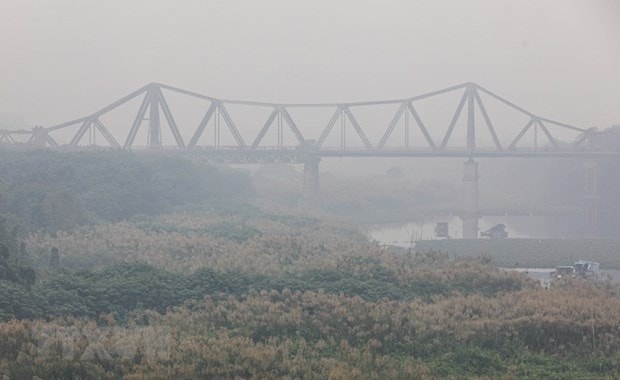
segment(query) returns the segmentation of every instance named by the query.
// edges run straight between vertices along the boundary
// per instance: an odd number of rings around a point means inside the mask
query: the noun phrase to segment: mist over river
[[[537,239],[552,238],[556,239],[567,238],[574,238],[580,229],[580,219],[573,217],[569,218],[561,216],[528,216],[524,215],[510,216],[484,216],[479,219],[479,232],[485,231],[497,224],[504,224],[509,238],[530,238]],[[389,244],[404,247],[409,247],[411,243],[420,240],[431,240],[436,239],[434,228],[438,222],[447,222],[450,238],[458,239],[462,237],[462,221],[459,216],[450,215],[446,216],[436,216],[401,224],[391,224],[367,225],[368,237],[382,244]]]

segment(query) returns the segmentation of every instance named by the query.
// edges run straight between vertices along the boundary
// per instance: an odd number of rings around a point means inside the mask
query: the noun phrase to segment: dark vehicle
[[[598,275],[600,264],[596,262],[587,260],[580,260],[574,263],[575,273],[578,275],[586,277]]]
[[[449,230],[448,223],[446,222],[437,222],[434,230],[436,238],[445,238],[449,239],[450,238],[449,234]]]
[[[484,230],[481,234],[482,237],[488,237],[492,239],[500,239],[507,238],[508,234],[505,230],[506,226],[503,224],[498,224],[485,231]]]

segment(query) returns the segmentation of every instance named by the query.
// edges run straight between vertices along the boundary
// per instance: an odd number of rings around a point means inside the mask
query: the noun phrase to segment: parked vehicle
[[[558,266],[555,270],[550,273],[550,279],[559,279],[566,276],[575,277],[579,276],[582,277],[595,277],[599,275],[600,268],[600,264],[596,262],[587,260],[579,260],[571,266]]]
[[[493,239],[500,239],[507,238],[508,234],[505,230],[506,226],[503,224],[498,224],[485,231],[481,232],[481,236],[485,237],[485,236],[490,238]]]

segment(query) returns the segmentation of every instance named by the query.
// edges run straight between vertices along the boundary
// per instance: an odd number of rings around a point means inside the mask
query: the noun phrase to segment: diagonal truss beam
[[[417,124],[425,138],[429,146],[430,147],[434,149],[436,146],[423,121],[412,103],[408,103],[408,109],[411,114],[414,118]]]
[[[439,147],[440,149],[444,149],[447,145],[462,111],[463,108],[468,98],[468,93],[469,92],[465,91],[461,98],[459,102],[456,110],[450,123],[442,142]]]
[[[508,147],[508,150],[514,150],[519,141],[520,141],[525,134],[531,127],[536,121],[536,118],[531,118],[527,124],[525,126],[515,138]]]
[[[11,132],[5,131],[1,131],[0,134],[0,142],[13,143],[15,143],[15,140],[11,134]]]
[[[80,141],[91,126],[94,120],[90,119],[86,119],[83,123],[79,129],[70,142],[69,145],[73,146],[77,146],[79,142]]]
[[[165,117],[169,127],[171,130],[176,143],[178,148],[185,148],[185,144],[180,133],[176,123],[173,117],[169,107],[159,87],[157,87],[154,91]]]
[[[288,125],[294,134],[297,140],[300,144],[304,144],[305,140],[300,130],[292,118],[290,114],[284,106],[280,111],[282,115],[283,118]]]
[[[360,125],[355,117],[349,108],[350,107],[345,107],[343,111],[344,111],[344,113],[351,123],[354,129],[368,150],[373,150],[373,149],[372,145],[363,131]]]
[[[252,148],[257,148],[260,143],[271,126],[273,122],[278,115],[279,111],[277,107],[274,107],[273,111],[272,111],[256,138],[252,144]]]
[[[96,118],[94,121],[96,127],[110,145],[111,147],[116,148],[120,148],[120,144],[117,141],[108,130],[105,126],[99,119],[100,118]]]
[[[337,107],[336,111],[335,112],[330,119],[327,124],[316,143],[316,147],[321,147],[325,140],[332,130],[337,121],[341,116],[343,111],[343,107]]]
[[[392,120],[388,126],[381,139],[377,146],[377,150],[382,150],[392,133],[407,107],[407,103],[402,103],[400,107],[399,107],[394,115]]]
[[[198,141],[211,118],[216,111],[218,107],[218,102],[212,102],[202,119],[192,137],[188,145],[189,149],[195,147]]]
[[[558,143],[557,142],[554,138],[540,119],[539,118],[536,122],[537,124],[546,136],[551,144],[556,147],[558,147]]]
[[[488,114],[485,106],[478,92],[477,88],[474,88],[473,95],[475,99],[479,109],[482,115],[496,147],[499,150],[503,150],[502,146],[495,129]]]
[[[234,123],[223,103],[218,104],[219,111],[223,118],[226,124],[236,141],[239,147],[247,147],[245,142]]]

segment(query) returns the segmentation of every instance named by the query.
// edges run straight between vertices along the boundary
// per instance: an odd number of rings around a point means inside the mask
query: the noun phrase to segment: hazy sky
[[[340,1],[336,0],[186,1],[142,0],[123,1],[57,0],[0,0],[0,114],[21,114],[28,124],[50,125],[86,115],[149,82],[161,82],[217,97],[282,102],[314,102],[368,100],[407,97],[464,82],[476,82],[541,115],[583,127],[620,124],[620,0],[498,0]]]

